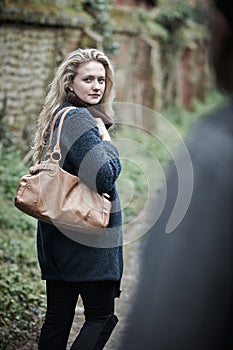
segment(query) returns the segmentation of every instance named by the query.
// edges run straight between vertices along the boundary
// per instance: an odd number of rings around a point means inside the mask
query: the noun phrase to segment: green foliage
[[[113,32],[113,25],[112,20],[110,17],[110,13],[112,9],[113,1],[101,0],[91,0],[84,2],[84,9],[94,17],[94,22],[91,29],[99,34],[103,37],[103,50],[108,54],[112,53],[116,53],[118,47],[117,43],[112,40]]]
[[[136,164],[123,159],[122,162],[122,168],[123,170],[119,180],[120,181],[122,177],[129,180],[130,185],[133,192],[133,198],[129,202],[127,187],[123,187],[119,186],[119,190],[121,200],[123,204],[123,217],[124,223],[128,223],[137,216],[139,212],[143,209],[147,196],[148,189],[147,188],[147,180],[145,175],[141,168],[136,165]]]
[[[18,183],[20,176],[27,172],[28,170],[22,163],[20,152],[12,147],[3,147],[0,154],[0,179],[1,183],[0,192],[1,203],[0,210],[0,224],[1,230],[7,230],[9,229],[14,230],[15,233],[19,233],[25,230],[30,232],[35,226],[35,220],[24,214],[18,211],[13,205],[13,200],[17,189]]]
[[[154,196],[160,188],[161,184],[161,178],[159,173],[151,174],[151,165],[151,161],[155,158],[164,170],[165,171],[169,157],[168,151],[161,143],[158,137],[154,134],[146,132],[144,129],[129,127],[126,125],[116,130],[114,137],[129,141],[128,150],[125,151],[124,141],[122,145],[118,145],[119,152],[121,157],[122,171],[118,180],[118,188],[123,210],[123,223],[126,224],[136,218],[143,209],[148,198],[148,193],[150,190],[150,196]],[[148,187],[148,180],[151,185],[151,175],[153,178],[153,187],[152,189]],[[123,155],[129,151],[129,158]]]
[[[123,209],[123,218],[125,225],[138,216],[145,204],[148,194],[148,178],[153,174],[153,188],[149,195],[154,196],[160,190],[162,181],[161,174],[157,174],[154,167],[152,167],[151,161],[154,157],[159,163],[164,174],[166,174],[166,170],[171,156],[168,149],[174,150],[178,145],[177,133],[182,137],[186,137],[185,136],[195,121],[210,111],[223,101],[224,97],[219,93],[214,91],[209,94],[204,102],[196,101],[193,111],[187,111],[180,105],[176,104],[170,107],[162,113],[163,117],[175,127],[176,133],[168,133],[168,139],[163,142],[160,141],[160,135],[155,132],[149,133],[143,129],[124,126],[115,130],[114,137],[117,139],[130,140],[136,145],[133,151],[131,150],[129,154],[133,154],[133,159],[123,156],[122,163],[122,172],[119,178],[119,184],[118,186]],[[120,156],[126,154],[124,143],[119,141],[118,149],[119,147]],[[133,190],[133,197],[129,200],[129,194]],[[143,163],[143,167],[137,166]],[[121,149],[121,143],[123,144]]]
[[[0,349],[8,350],[12,350],[19,346],[27,344],[28,348],[31,350],[36,347],[32,344],[37,341],[41,318],[41,310],[43,299],[38,290],[37,281],[38,277],[37,274],[30,265],[30,261],[25,260],[25,252],[19,248],[18,242],[11,239],[7,240],[5,236],[3,243],[1,239],[1,248],[0,253],[4,255],[4,261],[1,262],[0,269],[0,286],[1,292],[0,315]],[[21,237],[21,239],[25,239],[25,236]],[[10,251],[12,255],[9,258]],[[25,267],[29,270],[30,271],[26,271]],[[22,267],[24,264],[24,270]]]
[[[174,125],[176,125],[177,130],[184,136],[188,131],[198,116],[203,116],[214,108],[219,104],[224,101],[224,96],[220,93],[216,91],[212,91],[206,97],[205,101],[196,100],[194,103],[193,109],[192,111],[188,111],[183,108],[181,104],[177,104],[171,105],[168,109],[164,111],[164,114],[169,121]]]
[[[174,1],[166,0],[159,0],[158,15],[156,18],[156,21],[167,29],[171,31],[176,30],[182,25],[186,24],[188,20],[191,20],[198,23],[206,23],[206,9],[207,5],[200,0],[196,0],[195,5],[183,0],[172,0]]]
[[[35,220],[22,213],[14,207],[13,200],[17,187],[20,176],[28,171],[25,166],[22,166],[20,153],[13,148],[4,148],[1,150],[0,165],[0,177],[1,181],[0,196],[1,203],[0,210],[0,225],[1,229],[0,242],[0,288],[1,292],[0,303],[0,349],[9,350],[14,350],[24,345],[24,349],[32,350],[37,348],[36,343],[40,326],[44,300],[43,293],[43,285],[40,279],[36,256],[35,241]]]
[[[172,2],[169,0],[160,0],[159,7],[159,16],[158,20],[164,24],[166,24],[165,25],[174,21],[179,21],[183,22],[186,18],[190,16],[192,8],[190,4],[186,1],[180,0],[173,0]]]
[[[155,20],[153,12],[152,13],[152,14],[147,10],[143,8],[139,8],[135,11],[134,15],[142,30],[147,36],[154,38],[154,37],[158,37],[164,40],[168,39],[168,33],[164,26],[163,26],[158,22],[160,21]],[[131,12],[129,16],[132,16]]]
[[[14,197],[15,191],[19,178],[19,172],[23,171],[26,169],[21,165],[20,164],[20,154],[18,150],[14,150],[13,148],[7,148],[3,147],[1,151],[0,173],[1,185],[1,194],[4,195],[4,198],[10,200]],[[15,164],[15,160],[17,162],[18,160],[18,164]]]

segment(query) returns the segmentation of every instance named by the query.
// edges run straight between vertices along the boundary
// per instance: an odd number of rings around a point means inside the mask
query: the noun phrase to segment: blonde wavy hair
[[[112,64],[106,55],[102,52],[96,49],[77,49],[66,56],[64,60],[57,69],[53,80],[50,85],[50,89],[47,95],[41,112],[38,119],[37,131],[35,137],[34,151],[33,158],[34,162],[38,162],[42,159],[42,154],[51,120],[58,107],[66,101],[66,96],[69,89],[69,84],[72,83],[77,73],[78,67],[83,63],[87,63],[91,61],[96,61],[104,65],[106,76],[106,85],[104,94],[101,101],[105,113],[112,117],[113,117],[113,112],[112,105],[114,97],[114,73]]]

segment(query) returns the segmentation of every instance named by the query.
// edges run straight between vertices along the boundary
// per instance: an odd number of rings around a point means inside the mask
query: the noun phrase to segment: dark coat
[[[194,183],[192,198],[186,214],[180,224],[170,233],[166,232],[167,224],[176,200],[179,188],[176,167],[172,165],[167,180],[167,194],[165,206],[161,216],[148,235],[142,259],[142,271],[138,288],[128,323],[129,327],[128,332],[119,348],[123,350],[208,350],[233,349],[233,106],[230,104],[217,110],[209,116],[201,118],[188,137],[187,144],[193,167]],[[179,158],[181,174],[185,180],[187,173],[187,164],[182,152]]]
[[[118,281],[121,279],[123,266],[122,249],[122,221],[120,204],[115,183],[120,173],[121,169],[118,152],[115,146],[110,141],[102,141],[99,135],[99,131],[94,119],[86,108],[77,108],[68,112],[64,122],[61,135],[61,145],[62,153],[61,166],[67,171],[80,177],[87,185],[101,193],[109,193],[112,203],[112,211],[108,228],[104,232],[101,236],[82,234],[67,232],[60,232],[55,226],[38,221],[37,245],[39,262],[42,274],[42,279],[47,279],[73,281],[96,281],[109,280]],[[55,141],[59,121],[55,124],[54,141]]]

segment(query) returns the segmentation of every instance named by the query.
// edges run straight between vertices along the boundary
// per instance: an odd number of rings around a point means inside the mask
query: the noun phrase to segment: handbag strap
[[[55,160],[60,160],[61,156],[60,147],[60,137],[63,124],[65,118],[68,112],[73,109],[76,109],[76,107],[66,107],[59,111],[58,111],[53,119],[50,130],[50,134],[49,143],[46,153],[46,156],[50,156],[49,155],[54,153],[58,154],[57,159]],[[60,114],[61,114],[64,113],[61,118],[61,119],[59,123],[57,136],[56,143],[52,151],[52,142],[54,131],[55,124]]]

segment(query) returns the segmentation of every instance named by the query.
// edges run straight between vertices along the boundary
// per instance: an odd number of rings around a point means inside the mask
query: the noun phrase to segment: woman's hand
[[[104,141],[111,141],[110,135],[109,134],[106,128],[104,123],[101,118],[95,118],[96,123],[99,130],[100,136],[103,142]]]

